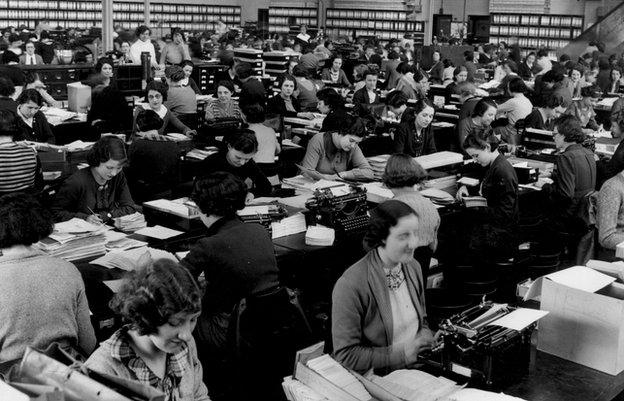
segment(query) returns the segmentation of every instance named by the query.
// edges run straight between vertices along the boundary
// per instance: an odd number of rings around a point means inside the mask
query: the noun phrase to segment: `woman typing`
[[[365,128],[362,119],[348,115],[341,126],[337,131],[328,131],[317,134],[309,141],[302,164],[307,174],[316,178],[335,179],[340,178],[354,180],[373,180],[373,171],[358,145],[365,136]]]
[[[125,145],[118,137],[106,136],[97,141],[87,155],[88,167],[76,172],[65,181],[56,196],[52,206],[56,221],[65,221],[75,217],[80,218],[95,224],[106,223],[115,218],[136,212],[139,208],[133,201],[122,169],[127,160]]]

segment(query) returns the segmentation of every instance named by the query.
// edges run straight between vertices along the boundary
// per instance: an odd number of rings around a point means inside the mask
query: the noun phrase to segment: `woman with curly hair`
[[[186,401],[204,401],[209,400],[207,389],[202,380],[202,367],[197,355],[197,350],[192,334],[201,310],[201,295],[198,286],[188,271],[174,262],[164,259],[153,262],[147,258],[144,265],[132,273],[111,302],[110,307],[123,318],[125,325],[99,346],[84,365],[95,371],[137,381],[155,388],[163,392],[167,400]]]

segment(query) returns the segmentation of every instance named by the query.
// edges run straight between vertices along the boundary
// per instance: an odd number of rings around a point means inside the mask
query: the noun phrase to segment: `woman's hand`
[[[301,112],[297,114],[297,117],[311,120],[315,118],[314,117],[313,113],[309,112]]]
[[[413,341],[405,345],[405,354],[408,365],[416,362],[419,354],[425,351],[430,350],[437,344],[436,340],[431,330],[427,328],[422,328],[419,332],[416,337]]]
[[[254,199],[254,195],[250,192],[248,192],[246,196],[245,203],[246,204],[250,204]]]
[[[97,215],[93,214],[86,217],[88,218],[84,219],[89,223],[98,225],[103,224],[103,222],[101,218]]]
[[[456,194],[456,199],[459,201],[461,201],[463,197],[469,196],[469,194],[468,190],[466,186],[461,186],[463,187],[460,187]]]
[[[329,180],[329,181],[333,181],[340,180],[340,177],[336,174],[321,174],[322,179]]]
[[[185,135],[190,139],[194,138],[197,134],[196,130],[188,130]]]

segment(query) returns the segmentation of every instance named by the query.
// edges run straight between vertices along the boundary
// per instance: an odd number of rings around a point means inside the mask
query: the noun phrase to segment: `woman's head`
[[[201,310],[201,293],[195,281],[188,270],[177,263],[167,259],[159,259],[153,262],[148,258],[144,265],[131,272],[118,292],[110,302],[111,309],[122,317],[124,323],[129,324],[131,329],[137,331],[139,335],[147,335],[158,349],[168,353],[178,353],[183,344],[192,340],[192,333]]]
[[[508,81],[508,89],[509,93],[514,94],[523,94],[527,91],[527,87],[522,79],[518,77],[515,77]]]
[[[167,86],[160,81],[155,80],[148,83],[146,87],[145,97],[148,102],[150,107],[154,110],[159,110],[163,102],[167,100]]]
[[[185,43],[184,35],[183,35],[182,31],[178,29],[174,29],[172,33],[172,35],[173,43],[177,44],[181,44]]]
[[[30,195],[19,193],[15,193],[5,195],[0,197],[0,227],[0,249],[7,248],[18,245],[28,246],[41,240],[49,236],[53,230],[53,218],[49,210],[41,205],[37,199]]]
[[[120,45],[120,50],[124,55],[128,55],[130,52],[130,48],[131,46],[129,42],[127,41],[122,41]]]
[[[170,66],[165,69],[165,75],[168,80],[172,83],[176,84],[186,78],[186,76],[183,70],[180,66],[175,65],[171,66]]]
[[[595,117],[596,114],[594,110],[590,99],[586,97],[581,99],[575,100],[572,101],[565,112],[565,114],[575,116],[579,120],[581,127],[585,127],[591,119]]]
[[[295,77],[302,78],[308,78],[309,76],[309,72],[307,68],[303,65],[299,64],[293,68],[293,72],[292,73]]]
[[[335,56],[332,61],[331,65],[333,70],[336,72],[340,70],[343,64],[343,61],[342,56]]]
[[[109,79],[113,77],[113,69],[114,63],[111,58],[105,57],[101,57],[103,58],[98,59],[97,64],[96,62],[95,69],[96,73],[100,73],[101,74],[105,77]]]
[[[576,116],[564,114],[556,119],[554,122],[553,138],[558,149],[563,149],[566,144],[575,143],[581,143],[585,142],[586,136],[583,132],[580,122]]]
[[[124,142],[116,136],[104,136],[95,143],[88,153],[86,157],[88,164],[99,178],[108,181],[114,177],[120,172],[127,161],[127,156]]]
[[[584,67],[578,64],[576,64],[570,69],[569,73],[570,79],[575,83],[580,81],[580,80],[583,76],[585,71]]]
[[[231,173],[219,171],[211,173],[200,179],[196,180],[191,197],[199,208],[202,214],[206,216],[229,217],[233,217],[237,211],[244,208],[247,194],[247,188],[245,183]]]
[[[262,105],[257,103],[246,105],[241,109],[246,118],[247,122],[252,124],[257,123],[261,123],[265,121],[266,117],[265,113],[265,109]]]
[[[417,125],[421,128],[425,128],[429,126],[433,119],[435,111],[432,102],[425,98],[417,101],[414,107],[414,111],[415,121]]]
[[[228,149],[226,157],[228,163],[235,167],[241,167],[252,159],[258,149],[258,143],[254,132],[248,129],[244,129],[236,133],[227,137],[226,140]]]
[[[144,25],[140,25],[135,31],[135,36],[140,40],[146,42],[144,41],[149,41],[151,33],[150,29],[146,26]]]
[[[566,109],[564,106],[564,101],[563,97],[559,95],[549,94],[543,94],[539,100],[538,108],[539,107],[543,109],[547,119],[552,119],[557,117],[564,113]]]
[[[284,74],[284,75],[280,77],[279,84],[279,86],[283,95],[287,97],[292,96],[292,95],[297,88],[297,84],[296,80],[292,75],[288,74]]]
[[[620,69],[616,67],[611,69],[611,78],[612,82],[615,82],[620,80],[622,76],[621,70]]]
[[[4,77],[0,77],[0,96],[7,97],[11,97],[15,92],[15,88],[14,84],[11,79]]]
[[[488,127],[495,119],[497,109],[496,105],[492,101],[484,99],[480,99],[476,104],[471,116],[473,118],[480,119],[482,127]]]
[[[194,64],[192,61],[188,60],[183,60],[179,65],[182,69],[184,72],[186,78],[190,77],[192,73],[194,68]]]
[[[17,99],[18,109],[23,116],[27,118],[33,118],[34,116],[40,109],[43,104],[43,99],[41,95],[37,90],[33,89],[27,89],[22,91]]]
[[[367,250],[378,249],[381,257],[393,264],[395,264],[407,262],[413,258],[413,254],[418,245],[418,232],[419,226],[418,218],[415,211],[404,202],[393,200],[389,200],[381,204],[371,212],[368,230],[364,238],[364,245]]]
[[[394,154],[388,159],[382,179],[384,184],[389,188],[397,188],[412,187],[423,180],[427,174],[420,164],[410,156],[405,154]]]
[[[216,90],[217,99],[221,102],[226,102],[230,100],[235,91],[234,85],[231,81],[223,80],[218,82]]]
[[[161,129],[164,122],[156,112],[152,110],[141,110],[137,115],[136,120],[136,124],[139,132],[147,132]]]
[[[526,57],[526,62],[528,65],[532,65],[534,64],[536,60],[536,56],[535,52],[530,52]]]
[[[420,69],[417,69],[414,73],[414,80],[419,88],[420,94],[424,97],[426,96],[430,88],[429,76],[426,72]]]
[[[483,166],[489,165],[493,159],[498,155],[494,153],[498,148],[500,141],[493,133],[481,133],[473,132],[466,137],[463,146],[467,153],[478,163]]]
[[[362,81],[364,78],[364,74],[368,69],[368,68],[366,64],[359,64],[353,68],[353,76],[356,82],[357,81]]]
[[[403,113],[407,107],[407,103],[408,99],[406,95],[401,91],[396,91],[396,90],[389,93],[386,98],[386,104],[389,110],[393,112],[394,114],[399,115]]]
[[[377,85],[378,77],[378,73],[374,70],[370,70],[369,68],[364,74],[365,86],[367,90],[372,91],[376,89]]]
[[[400,63],[399,64],[396,69],[396,71],[400,74],[404,75],[409,73],[413,73],[414,71],[414,67],[407,62],[405,61]]]
[[[344,100],[336,91],[331,88],[325,88],[317,92],[317,97],[318,101],[317,108],[321,113],[326,114],[333,110],[340,109],[344,107]]]
[[[465,66],[461,65],[461,66],[456,67],[453,73],[453,80],[457,83],[465,82],[468,78],[468,74],[467,70]]]
[[[439,51],[434,51],[432,54],[432,59],[434,63],[436,63],[440,61],[441,56]]]
[[[341,123],[338,131],[332,133],[334,144],[342,151],[349,152],[356,148],[358,144],[362,141],[366,134],[366,131],[364,123],[362,119],[358,117],[350,115],[347,115]]]

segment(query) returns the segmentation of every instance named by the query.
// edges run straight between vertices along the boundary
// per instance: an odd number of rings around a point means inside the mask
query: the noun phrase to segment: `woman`
[[[532,128],[551,131],[554,129],[554,120],[566,111],[563,105],[564,100],[560,96],[552,95],[543,95],[537,105],[529,115],[524,120],[524,128]]]
[[[527,90],[526,86],[520,77],[516,76],[510,80],[506,91],[513,97],[499,106],[497,113],[497,117],[506,117],[508,121],[506,125],[497,127],[495,130],[496,134],[500,136],[503,141],[512,145],[519,145],[519,138],[518,131],[516,127],[516,122],[523,119],[531,113],[533,106],[528,98],[524,94]]]
[[[432,66],[428,72],[430,78],[429,79],[432,84],[442,84],[443,80],[443,76],[444,68],[443,62],[441,60],[441,56],[439,51],[434,51],[432,54]]]
[[[619,68],[616,67],[611,69],[610,78],[608,82],[602,89],[604,93],[618,93],[620,90],[622,74]]]
[[[182,33],[180,30],[174,29],[172,33],[172,42],[166,44],[161,53],[160,58],[160,65],[179,65],[182,61],[191,59],[188,46],[185,41]]]
[[[368,71],[368,66],[365,64],[359,64],[354,67],[353,70],[354,86],[353,90],[356,91],[364,87],[365,86],[364,75],[365,72]]]
[[[395,134],[393,152],[396,153],[404,153],[414,157],[435,153],[436,149],[431,123],[435,113],[433,105],[428,99],[420,99],[413,108],[413,114],[407,114],[405,119],[403,119]]]
[[[22,89],[36,89],[41,95],[45,104],[52,107],[62,108],[62,102],[55,100],[47,91],[46,85],[42,82],[40,74],[35,70],[28,71],[24,71],[25,87]]]
[[[437,209],[430,200],[420,194],[416,187],[427,175],[426,171],[411,156],[404,154],[394,154],[388,159],[382,179],[385,186],[389,188],[394,195],[393,199],[404,202],[414,210],[419,218],[418,244],[414,256],[420,265],[425,279],[427,277],[432,254],[437,249],[437,234],[441,219]]]
[[[600,245],[606,249],[615,250],[617,246],[624,241],[624,172],[621,171],[614,176],[606,181],[602,186],[598,195],[597,206],[597,219],[596,223],[598,230],[598,237]]]
[[[258,143],[258,149],[253,159],[264,172],[268,176],[273,176],[278,174],[274,168],[275,162],[275,157],[282,151],[274,129],[263,124],[266,119],[264,108],[258,104],[254,104],[245,107],[243,111],[245,115],[250,130],[254,132]],[[273,174],[268,174],[270,170]]]
[[[6,110],[16,114],[17,110],[17,104],[13,98],[15,91],[15,86],[12,81],[8,78],[4,77],[0,77],[0,110]]]
[[[52,210],[55,214],[56,221],[65,221],[74,218],[79,218],[94,224],[110,223],[113,218],[135,213],[140,209],[133,201],[122,169],[127,161],[125,145],[118,137],[106,136],[96,142],[87,154],[87,160],[89,167],[77,171],[65,181],[56,195],[52,205]]]
[[[288,74],[283,74],[278,82],[280,88],[280,92],[268,100],[267,105],[268,114],[277,114],[286,117],[313,118],[313,114],[309,112],[301,112],[301,108],[297,98],[293,97],[293,93],[297,90],[297,82],[295,78]]]
[[[305,67],[301,65],[297,65],[292,71],[297,83],[297,90],[294,96],[298,101],[301,107],[301,110],[307,112],[312,112],[316,110],[318,101],[317,96],[318,87],[314,82],[309,79],[309,74]]]
[[[104,85],[109,87],[112,83],[112,86],[117,86],[113,82],[114,72],[113,67],[114,63],[113,60],[107,57],[101,57],[97,62],[94,68],[96,74],[101,74],[102,77],[104,77]]]
[[[132,111],[120,90],[112,85],[106,85],[107,79],[101,74],[97,74],[89,79],[89,85],[92,86],[91,95],[91,106],[87,113],[87,121],[91,127],[99,133],[118,132],[125,130],[130,130],[132,126]]]
[[[224,376],[222,360],[232,357],[228,347],[233,337],[228,332],[233,311],[238,303],[243,299],[251,296],[274,291],[279,285],[279,270],[276,262],[273,243],[269,234],[261,225],[243,223],[236,213],[245,207],[247,192],[246,185],[240,179],[229,173],[222,171],[216,171],[195,182],[191,198],[199,206],[201,220],[208,229],[207,234],[191,247],[190,251],[181,263],[197,278],[203,273],[207,285],[202,302],[203,308],[195,334],[199,346],[202,359],[212,361],[205,376],[210,388],[223,386],[219,379]]]
[[[233,55],[224,54],[219,57],[221,64],[222,64],[228,67],[225,71],[220,71],[215,74],[215,82],[228,81],[232,84],[233,87],[240,86],[241,84],[239,79],[236,73],[236,64]],[[231,92],[234,93],[234,91]]]
[[[591,99],[587,98],[580,98],[582,99],[573,100],[565,112],[565,114],[575,116],[578,120],[584,132],[588,134],[602,129],[602,126],[599,126],[595,119],[596,113],[593,108]]]
[[[132,58],[138,63],[142,63],[141,54],[146,52],[150,54],[151,62],[152,67],[158,67],[158,60],[156,59],[156,55],[154,46],[150,39],[151,31],[147,26],[143,25],[136,28],[135,35],[137,39],[131,46],[130,51]]]
[[[356,180],[373,180],[373,171],[358,145],[363,139],[365,135],[365,126],[360,118],[347,115],[339,129],[335,131],[322,132],[316,135],[309,141],[304,158],[301,164],[306,170],[318,172],[313,177],[331,180],[341,179]]]
[[[480,134],[491,130],[491,124],[494,120],[497,112],[496,104],[493,101],[485,99],[481,99],[476,104],[471,116],[460,120],[458,127],[458,142],[455,146],[456,151],[460,151],[463,152],[465,139],[471,134],[476,133]]]
[[[419,215],[405,203],[389,199],[371,212],[369,229],[364,239],[365,246],[369,251],[365,256],[345,271],[334,287],[332,295],[332,336],[335,358],[347,368],[360,372],[365,372],[371,369],[384,373],[398,369],[408,368],[416,363],[418,354],[433,347],[436,341],[426,322],[425,285],[419,264],[414,259],[413,254],[419,243]]]
[[[462,65],[455,68],[453,72],[453,82],[452,82],[446,86],[446,100],[445,98],[446,103],[450,103],[453,99],[453,95],[457,95],[458,94],[456,90],[458,85],[463,82],[467,82],[468,73],[466,68]]]
[[[321,79],[324,81],[342,86],[352,86],[348,79],[345,73],[342,69],[343,61],[342,56],[338,55],[333,58],[331,62],[331,67],[323,69],[321,75]]]
[[[24,194],[11,194],[0,197],[0,281],[0,317],[3,323],[0,327],[0,363],[22,358],[27,346],[43,349],[56,342],[61,344],[63,348],[72,349],[86,355],[90,354],[96,345],[96,340],[89,316],[89,309],[82,277],[74,265],[61,259],[48,256],[32,245],[49,236],[53,230],[53,223],[51,213],[31,196]]]
[[[514,168],[498,150],[499,140],[494,134],[481,135],[473,133],[467,137],[464,143],[464,148],[467,154],[480,165],[485,168],[485,172],[481,180],[480,193],[487,201],[487,206],[483,208],[470,210],[472,221],[468,246],[468,250],[471,261],[493,261],[499,258],[509,258],[517,248],[516,232],[519,215],[518,198],[518,179]],[[457,192],[457,199],[460,200],[469,195],[468,189],[462,185]]]
[[[323,88],[317,94],[318,102],[317,109],[320,113],[325,115],[321,128],[321,132],[326,132],[336,130],[337,131],[347,116],[344,99],[332,88]]]
[[[184,86],[182,81],[187,77],[181,67],[177,66],[171,66],[166,68],[166,74],[168,83],[167,98],[164,104],[170,112],[174,115],[186,126],[192,129],[196,129],[198,124],[197,111],[197,103],[196,94],[190,86]]]
[[[189,137],[195,136],[196,131],[190,128],[181,122],[163,103],[163,102],[167,100],[167,86],[161,82],[157,81],[152,81],[147,84],[145,93],[145,98],[148,102],[147,107],[140,105],[135,108],[135,112],[133,117],[133,121],[136,121],[136,116],[141,109],[150,109],[156,112],[164,121],[163,127],[159,130],[159,134],[163,135],[167,130],[168,125],[171,125],[175,131],[173,132],[179,132]],[[133,133],[136,132],[136,123],[133,123]]]
[[[30,147],[25,145],[16,143],[13,138],[18,132],[17,124],[15,115],[10,110],[0,110],[0,167],[0,196],[9,193],[21,191],[35,192],[43,187],[43,181],[40,162],[36,151]]]
[[[198,177],[202,177],[209,173],[217,171],[223,171],[231,173],[242,181],[250,180],[254,187],[250,189],[256,196],[268,196],[272,191],[272,186],[263,172],[253,160],[258,151],[258,142],[254,132],[246,129],[229,135],[225,137],[225,142],[228,148],[222,149],[217,153],[209,156],[200,164]]]
[[[520,77],[524,80],[528,81],[532,80],[535,76],[534,72],[535,68],[536,55],[535,52],[530,52],[525,58],[523,62],[518,66],[518,72]]]
[[[443,80],[442,84],[447,87],[454,79],[454,75],[455,67],[453,63],[450,59],[445,58],[443,61],[444,70],[443,73]]]
[[[111,302],[111,309],[122,317],[124,326],[118,330],[97,349],[84,364],[94,371],[122,378],[137,381],[144,385],[153,387],[164,393],[166,399],[184,401],[209,401],[207,389],[202,380],[203,373],[201,363],[197,355],[197,348],[192,334],[201,311],[201,293],[195,281],[185,268],[170,260],[160,259],[153,262],[146,257],[143,265],[131,273]]]
[[[581,91],[583,87],[583,83],[582,79],[585,71],[584,67],[576,63],[568,72],[569,80],[569,85],[568,87],[571,93],[572,98],[581,98],[582,96]]]
[[[205,118],[208,123],[213,122],[217,119],[230,118],[239,120],[242,119],[242,114],[237,101],[231,98],[234,93],[234,84],[230,81],[218,81],[216,92],[217,99],[212,99],[206,106]]]
[[[118,60],[119,64],[122,65],[134,64],[138,64],[138,63],[133,57],[131,53],[131,46],[129,42],[127,41],[122,41],[120,45],[120,49],[121,55]]]
[[[419,100],[420,99],[426,98],[429,88],[429,82],[427,74],[423,71],[412,66],[401,63],[397,70],[403,74],[397,83],[396,90],[402,91],[409,99]]]
[[[190,86],[197,95],[202,95],[201,91],[194,80],[191,76],[194,68],[194,63],[190,60],[183,60],[179,65],[182,69],[185,75],[185,78],[181,82],[183,86]]]
[[[40,93],[34,89],[26,89],[21,93],[17,99],[17,120],[19,132],[15,139],[18,140],[24,140],[36,142],[45,142],[55,144],[55,137],[45,115],[40,110],[43,104],[43,99]]]

